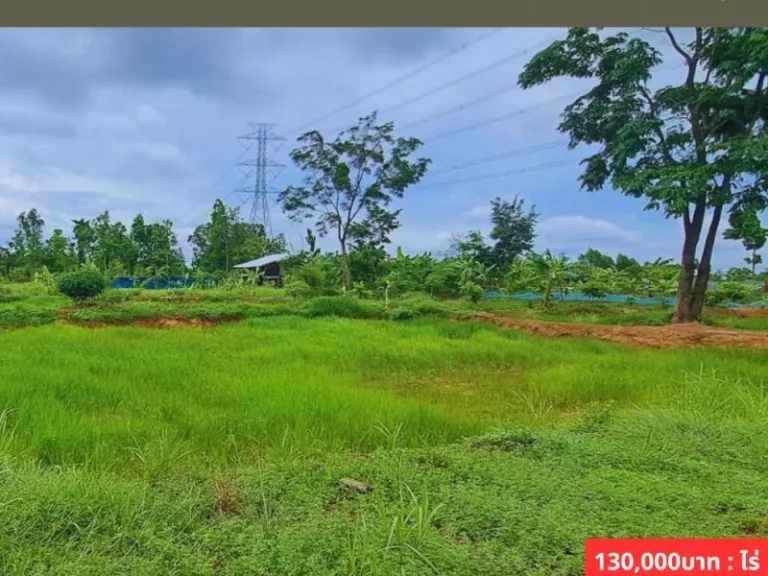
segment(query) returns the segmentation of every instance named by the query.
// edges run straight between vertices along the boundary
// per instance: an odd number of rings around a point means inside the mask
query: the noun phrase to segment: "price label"
[[[586,539],[585,568],[586,576],[625,576],[630,575],[663,576],[683,574],[695,576],[717,574],[736,576],[749,576],[768,575],[768,539],[622,539],[601,539]]]

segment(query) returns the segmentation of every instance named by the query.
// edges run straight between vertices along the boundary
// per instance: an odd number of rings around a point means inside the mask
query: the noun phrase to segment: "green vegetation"
[[[94,298],[102,294],[106,288],[106,284],[104,276],[98,269],[92,267],[90,268],[85,268],[63,274],[59,277],[57,287],[59,292],[69,297],[76,303],[81,303]]]
[[[259,273],[232,271],[235,264],[287,249],[285,242],[216,199],[209,218],[189,236],[194,258],[187,266],[171,222],[113,222],[109,213],[73,221],[71,238],[58,228],[44,238],[45,221],[36,209],[19,214],[13,239],[0,254],[0,575],[303,575],[374,576],[407,575],[570,576],[583,573],[583,539],[598,536],[768,536],[768,367],[764,351],[732,347],[656,350],[612,344],[592,338],[547,339],[466,320],[469,315],[503,323],[538,320],[617,326],[603,331],[699,336],[734,333],[702,327],[619,329],[619,325],[661,326],[675,320],[757,331],[768,330],[768,314],[725,308],[723,304],[765,305],[766,275],[756,271],[767,236],[759,217],[768,204],[765,137],[768,36],[763,29],[696,29],[694,43],[681,46],[671,29],[665,31],[688,71],[686,84],[651,90],[647,84],[661,53],[640,39],[577,28],[535,56],[518,79],[525,89],[561,77],[592,77],[598,85],[565,109],[561,129],[576,144],[596,145],[580,181],[587,190],[611,187],[684,222],[683,260],[646,262],[589,248],[574,260],[551,251],[533,252],[539,213],[516,198],[491,202],[489,238],[475,230],[456,236],[446,257],[386,252],[401,213],[391,205],[427,174],[429,158],[410,159],[422,142],[395,135],[394,126],[369,115],[331,141],[315,130],[300,137],[291,157],[307,178],[278,195],[288,217],[311,222],[302,249],[281,263],[285,287],[262,286]],[[714,272],[710,264],[721,219],[729,218],[725,237],[742,241],[748,267]],[[107,282],[125,275],[139,281],[131,290],[104,288]],[[529,301],[486,297],[488,291],[538,294]],[[341,253],[322,252],[316,240],[332,232]],[[149,290],[154,283],[181,276],[185,288]],[[559,297],[576,291],[595,300],[569,303]],[[583,326],[548,325],[550,329],[582,335]],[[624,295],[626,303],[599,302],[605,295]],[[656,306],[638,306],[637,298],[658,298]],[[741,341],[763,341],[754,331]]]
[[[768,401],[764,392],[768,371],[761,351],[642,351],[589,340],[543,340],[481,325],[431,320],[397,322],[279,317],[254,319],[209,330],[89,329],[58,325],[14,331],[4,334],[2,417],[0,421],[0,571],[4,574],[194,574],[279,573],[287,566],[302,574],[568,574],[581,569],[583,537],[601,535],[767,535],[765,489]],[[371,494],[356,494],[338,486],[346,476],[374,486]]]
[[[683,43],[679,30],[663,29],[686,72],[678,85],[653,86],[653,69],[663,62],[663,53],[648,42],[625,33],[601,35],[597,29],[571,28],[566,39],[554,42],[533,57],[519,76],[519,84],[525,90],[561,78],[595,79],[596,85],[564,109],[559,130],[569,136],[571,146],[582,144],[599,146],[597,150],[582,162],[585,168],[580,178],[581,187],[589,191],[599,191],[609,184],[623,195],[646,200],[646,209],[663,210],[665,216],[682,220],[684,235],[675,316],[677,322],[692,322],[701,317],[710,278],[712,257],[721,219],[728,216],[730,227],[725,236],[742,240],[754,269],[758,249],[765,245],[766,233],[758,215],[768,207],[768,180],[766,170],[766,77],[768,73],[768,35],[765,30],[752,28],[695,28],[693,40]],[[711,209],[711,219],[705,230],[705,218]]]

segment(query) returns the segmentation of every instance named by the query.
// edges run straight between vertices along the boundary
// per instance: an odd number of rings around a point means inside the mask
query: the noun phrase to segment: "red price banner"
[[[684,574],[693,576],[719,574],[734,576],[755,576],[768,575],[768,539],[682,539],[600,539],[586,539],[585,561],[586,565],[585,576],[625,576],[629,575],[666,576]]]

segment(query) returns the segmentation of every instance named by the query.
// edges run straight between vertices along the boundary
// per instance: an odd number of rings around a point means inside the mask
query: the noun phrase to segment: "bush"
[[[102,294],[106,288],[106,281],[104,275],[99,271],[92,268],[86,268],[64,274],[58,279],[58,290],[63,294],[69,297],[76,303],[80,303],[98,296]]]
[[[286,284],[284,288],[286,295],[295,299],[302,299],[310,297],[312,293],[312,289],[305,281],[297,280]]]
[[[591,298],[599,299],[604,297],[607,293],[606,286],[602,282],[596,281],[588,281],[580,286],[580,291],[585,295]]]
[[[707,304],[711,306],[717,306],[729,302],[743,302],[748,299],[754,290],[753,287],[738,282],[730,281],[726,281],[713,290],[708,290],[706,297]]]
[[[475,303],[479,302],[482,297],[484,292],[482,287],[474,282],[469,281],[462,284],[460,290],[461,294],[472,302]]]
[[[414,311],[409,308],[401,307],[391,311],[389,314],[389,318],[392,320],[409,320],[414,318],[418,315]]]

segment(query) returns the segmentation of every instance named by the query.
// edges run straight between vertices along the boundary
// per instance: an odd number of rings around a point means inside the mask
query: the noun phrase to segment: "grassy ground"
[[[251,318],[209,330],[155,330],[132,327],[84,328],[60,323],[5,332],[0,357],[0,495],[0,575],[273,575],[277,574],[356,575],[583,574],[583,539],[588,536],[768,536],[768,368],[764,351],[730,350],[650,351],[587,340],[546,340],[476,324],[453,323],[437,318],[416,318],[410,322],[293,316]],[[362,495],[338,487],[345,476],[371,484],[374,491]],[[168,303],[132,301],[130,306],[217,306],[215,302]],[[303,316],[322,316],[337,304],[321,300]]]

